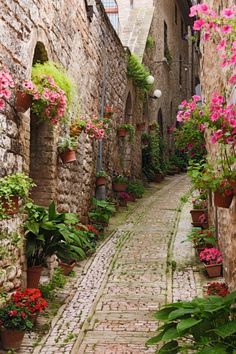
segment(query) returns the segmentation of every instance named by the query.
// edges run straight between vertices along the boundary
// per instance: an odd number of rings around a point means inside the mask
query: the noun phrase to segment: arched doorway
[[[31,113],[30,116],[30,154],[29,175],[35,182],[37,186],[32,190],[31,197],[36,204],[43,206],[48,206],[51,200],[53,200],[55,195],[55,171],[56,151],[53,136],[53,129],[45,122],[39,121],[37,117]],[[33,64],[38,63],[42,63],[48,60],[47,52],[42,42],[38,42],[36,45],[33,60]]]

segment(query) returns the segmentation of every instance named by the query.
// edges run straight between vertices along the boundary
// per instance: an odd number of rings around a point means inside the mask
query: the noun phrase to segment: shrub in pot
[[[124,137],[128,134],[130,142],[132,140],[133,140],[135,132],[135,129],[133,125],[129,124],[120,124],[117,129],[118,131],[118,136],[120,137]]]
[[[78,137],[81,133],[83,131],[86,129],[86,124],[87,126],[86,120],[78,117],[78,118],[73,121],[70,126],[70,136],[76,136]]]
[[[107,177],[108,177],[106,172],[103,170],[101,170],[97,172],[96,175],[96,185],[99,186],[105,185],[107,181]]]
[[[128,186],[128,180],[126,176],[122,175],[117,175],[113,177],[113,190],[116,192],[125,192],[127,190]]]
[[[99,200],[95,198],[94,197],[92,201],[93,205],[91,210],[89,213],[89,217],[92,223],[98,225],[96,224],[100,224],[105,227],[107,226],[110,218],[115,212],[115,207],[114,203],[111,203],[107,201],[103,200]]]
[[[28,198],[30,189],[35,186],[35,185],[32,179],[23,173],[17,173],[0,178],[0,219],[16,213],[19,211],[19,198],[25,202]]]
[[[137,198],[141,198],[143,195],[145,191],[145,189],[143,185],[142,181],[136,180],[132,181],[130,181],[128,182],[128,186],[127,191],[132,194]]]
[[[76,149],[78,145],[78,142],[76,138],[74,137],[62,137],[64,138],[60,138],[58,145],[58,149],[60,156],[61,159],[64,164],[76,161]]]
[[[1,343],[4,349],[8,350],[12,350],[19,349],[23,340],[24,335],[26,331],[31,329],[33,325],[29,318],[29,313],[26,307],[22,308],[13,302],[9,302],[4,307],[0,308],[0,321],[1,329],[0,333],[1,339]]]
[[[215,237],[214,229],[213,228],[211,229],[202,230],[201,228],[196,228],[198,227],[192,229],[192,230],[188,235],[186,240],[190,241],[192,242],[194,247],[199,253],[204,249],[207,247],[211,247],[216,246],[217,242],[217,241]]]

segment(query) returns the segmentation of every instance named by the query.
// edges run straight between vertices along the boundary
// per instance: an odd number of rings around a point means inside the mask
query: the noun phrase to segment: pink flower
[[[229,18],[227,19],[232,18],[235,16],[235,11],[230,8],[228,8],[224,9],[221,13],[221,15],[225,18]]]
[[[0,99],[0,110],[4,110],[5,108],[5,103],[3,99]]]
[[[204,3],[205,4],[200,4],[198,11],[204,14],[208,14],[209,13],[209,9],[208,5]]]
[[[190,8],[190,12],[189,17],[193,17],[197,15],[199,10],[199,5],[195,5]]]
[[[236,74],[234,74],[230,77],[228,82],[231,84],[235,84],[236,82]]]
[[[226,39],[222,39],[218,45],[217,46],[217,50],[219,51],[225,49],[226,45]]]
[[[203,19],[198,19],[200,20],[196,20],[194,23],[193,29],[197,31],[199,31],[203,28],[205,24],[205,20]]]
[[[203,39],[204,41],[208,41],[210,38],[210,32],[206,31],[208,32],[205,32],[203,35]]]
[[[198,102],[201,101],[201,96],[197,95],[193,95],[192,98],[194,101],[194,102]]]
[[[226,34],[231,33],[232,29],[232,26],[228,24],[227,24],[221,27],[221,29],[222,33]]]

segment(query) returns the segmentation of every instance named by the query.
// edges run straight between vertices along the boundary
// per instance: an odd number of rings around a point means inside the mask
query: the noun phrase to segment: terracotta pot
[[[154,182],[159,183],[163,180],[162,175],[159,173],[157,173],[154,178]]]
[[[205,220],[207,220],[208,216],[208,211],[205,209],[194,209],[190,211],[192,219],[193,222],[196,223],[203,223],[203,221],[201,221],[201,217],[205,216]]]
[[[122,128],[119,128],[118,131],[118,136],[120,137],[124,137],[128,134],[127,133],[126,129]]]
[[[65,151],[66,152],[60,154],[61,159],[64,164],[69,163],[76,161],[76,152],[73,150],[69,150]]]
[[[60,269],[61,267],[63,271],[63,273],[66,277],[74,268],[76,263],[75,261],[71,261],[71,263],[69,263],[59,262]]]
[[[217,191],[215,191],[214,194],[214,205],[217,207],[225,208],[229,208],[231,204],[233,198],[233,194],[229,196],[228,196]]]
[[[96,180],[96,185],[99,186],[106,185],[106,181],[107,181],[106,177],[97,177]]]
[[[137,131],[145,131],[145,123],[137,123],[136,128],[137,126]]]
[[[41,266],[32,266],[34,267],[29,267],[27,270],[27,287],[30,288],[38,288],[41,274],[43,267]]]
[[[230,181],[231,186],[233,187],[233,192],[235,196],[236,194],[236,181]]]
[[[15,107],[17,112],[24,113],[31,107],[32,103],[32,95],[30,95],[26,93],[19,91],[18,90],[16,94],[16,98]]]
[[[126,183],[113,183],[113,190],[116,192],[125,192],[127,190],[128,186],[128,184]]]
[[[3,327],[1,327],[1,343],[2,347],[6,350],[17,349],[19,349],[22,343],[25,332],[12,329],[8,329]]]
[[[13,196],[9,197],[9,200],[3,197],[1,197],[1,203],[4,210],[5,214],[9,215],[13,215],[18,213],[19,211],[19,197],[17,196]]]
[[[203,229],[208,229],[209,228],[209,224],[207,220],[206,222],[192,222],[193,227],[201,227]]]
[[[222,269],[222,264],[213,264],[209,265],[204,263],[205,269],[209,277],[219,277],[221,275]]]

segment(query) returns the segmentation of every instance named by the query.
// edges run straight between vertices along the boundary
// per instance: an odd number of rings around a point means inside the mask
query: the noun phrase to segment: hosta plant
[[[202,354],[235,354],[236,342],[236,325],[235,314],[236,292],[234,292],[224,297],[214,296],[210,296],[206,298],[196,298],[189,302],[181,301],[166,305],[154,315],[156,319],[164,323],[158,329],[158,334],[146,342],[149,345],[162,345],[155,353],[164,354],[191,353]]]

